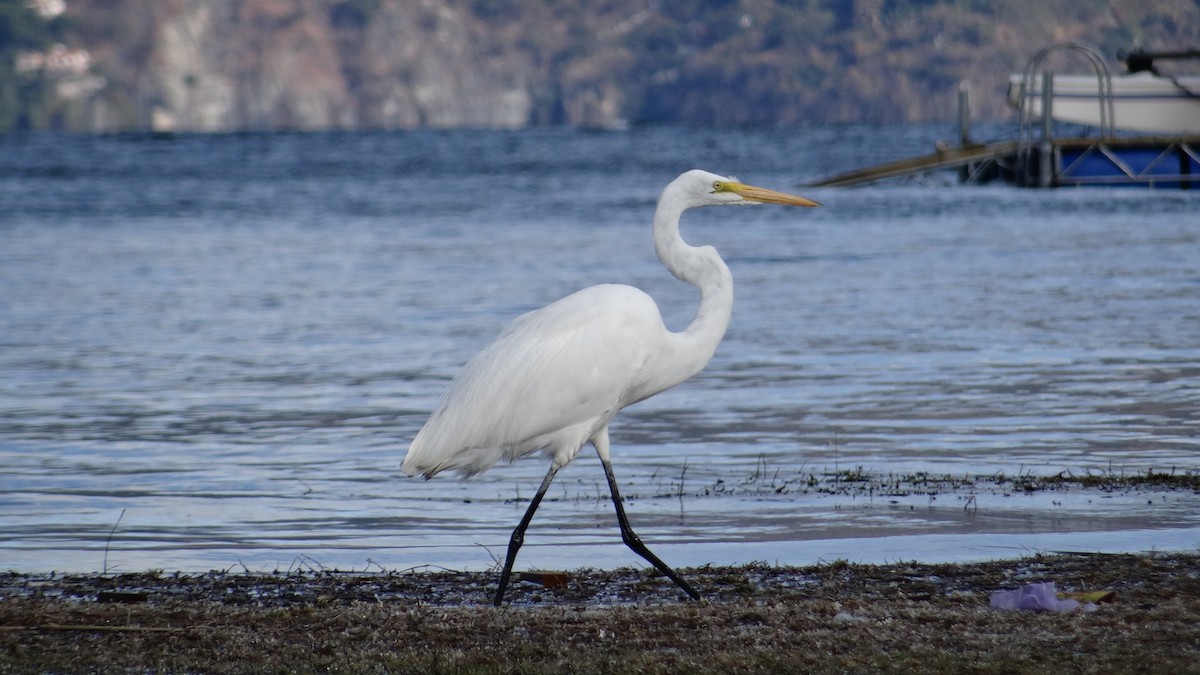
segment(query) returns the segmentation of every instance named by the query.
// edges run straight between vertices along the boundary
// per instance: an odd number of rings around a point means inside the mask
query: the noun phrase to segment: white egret
[[[693,320],[683,332],[668,331],[651,296],[632,286],[611,284],[590,287],[516,318],[492,343],[471,359],[451,382],[440,403],[410,445],[401,470],[429,478],[444,470],[457,470],[463,477],[482,472],[502,458],[512,460],[542,450],[550,459],[551,465],[511,538],[494,602],[499,607],[526,529],[556,473],[588,443],[593,445],[603,465],[624,543],[676,583],[692,600],[701,598],[697,591],[647,548],[629,525],[611,466],[608,423],[622,409],[683,382],[700,371],[710,360],[730,321],[733,299],[731,272],[712,246],[689,246],[678,233],[681,213],[691,207],[767,203],[800,206],[818,206],[808,199],[751,186],[706,171],[693,170],[681,175],[663,190],[654,215],[653,239],[659,259],[675,277],[699,287],[701,303]]]

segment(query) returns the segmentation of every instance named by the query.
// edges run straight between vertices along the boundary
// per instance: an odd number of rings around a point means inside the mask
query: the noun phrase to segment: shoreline
[[[711,483],[691,483],[681,497],[681,481],[633,482],[623,493],[634,524],[656,553],[677,567],[736,566],[755,561],[800,566],[835,560],[878,565],[901,560],[970,563],[1048,552],[1110,553],[1194,550],[1200,543],[1195,514],[1200,504],[1200,470],[1171,468],[1133,471],[961,474],[924,472],[882,473],[855,467],[834,471],[798,471],[784,476],[764,465],[742,476]],[[483,502],[462,512],[464,521],[479,514],[491,520],[468,536],[419,541],[385,517],[362,546],[309,530],[303,541],[225,542],[199,524],[195,543],[180,531],[157,532],[122,512],[110,522],[96,524],[77,545],[11,542],[2,571],[89,574],[168,570],[191,574],[220,569],[262,574],[280,571],[360,570],[373,572],[425,566],[479,571],[495,564],[528,498],[518,497]],[[618,543],[606,489],[593,496],[586,482],[573,493],[545,499],[568,530],[566,538],[536,521],[519,562],[530,567],[615,569],[640,562]],[[452,505],[463,498],[450,494],[439,502]],[[494,518],[498,508],[508,509],[512,517]]]
[[[679,570],[706,596],[703,603],[686,602],[671,581],[641,569],[570,571],[560,589],[515,582],[499,610],[490,605],[495,573],[420,570],[369,573],[328,571],[281,574],[214,572],[193,575],[154,573],[104,575],[0,574],[0,670],[14,672],[138,670],[228,672],[256,671],[539,672],[685,672],[703,669],[733,672],[907,670],[928,672],[983,671],[1149,671],[1196,672],[1200,663],[1200,553],[1038,555],[984,563],[863,565],[840,561],[805,567],[775,567],[764,564]],[[994,610],[987,605],[991,592],[1052,580],[1060,591],[1111,591],[1114,595],[1094,612],[1037,613]]]

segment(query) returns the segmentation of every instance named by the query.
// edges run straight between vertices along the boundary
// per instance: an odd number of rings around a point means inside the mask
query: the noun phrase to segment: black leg
[[[631,527],[626,516],[610,462],[606,457],[601,458],[617,515],[623,541],[629,548],[649,562],[678,585],[693,600],[701,600],[700,594],[673,570],[648,549]]]
[[[495,607],[501,606],[503,597],[517,553],[524,541],[524,534],[531,520],[543,497],[557,472],[558,468],[552,465],[531,502],[526,512],[511,536],[508,547],[506,561],[499,581],[499,585],[494,600]]]

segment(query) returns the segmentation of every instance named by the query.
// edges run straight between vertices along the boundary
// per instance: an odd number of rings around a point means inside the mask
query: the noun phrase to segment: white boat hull
[[[1112,77],[1113,128],[1121,130],[1166,134],[1200,134],[1200,76],[1165,78],[1146,73]],[[1096,75],[1056,75],[1052,78],[1053,96],[1050,115],[1057,120],[1099,127],[1101,123],[1100,81]],[[1041,76],[1034,78],[1027,94],[1029,110],[1034,116],[1041,116],[1042,98]],[[1010,79],[1008,96],[1010,105],[1019,106],[1022,75],[1012,75]]]

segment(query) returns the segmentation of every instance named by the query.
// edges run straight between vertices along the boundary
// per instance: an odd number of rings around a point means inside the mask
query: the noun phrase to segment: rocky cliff
[[[1200,46],[1200,4],[1163,0],[1112,0],[1085,4],[1066,0],[1020,0],[1007,3],[901,0],[729,0],[701,5],[680,0],[200,0],[68,0],[64,41],[91,54],[93,73],[105,84],[79,95],[42,125],[84,130],[155,129],[198,130],[459,127],[513,128],[544,123],[611,128],[630,123],[752,124],[789,125],[823,122],[882,122],[944,120],[954,116],[954,92],[961,80],[970,81],[977,118],[1004,118],[1003,82],[1037,48],[1066,39],[1084,39],[1111,54],[1123,47],[1179,48]]]

